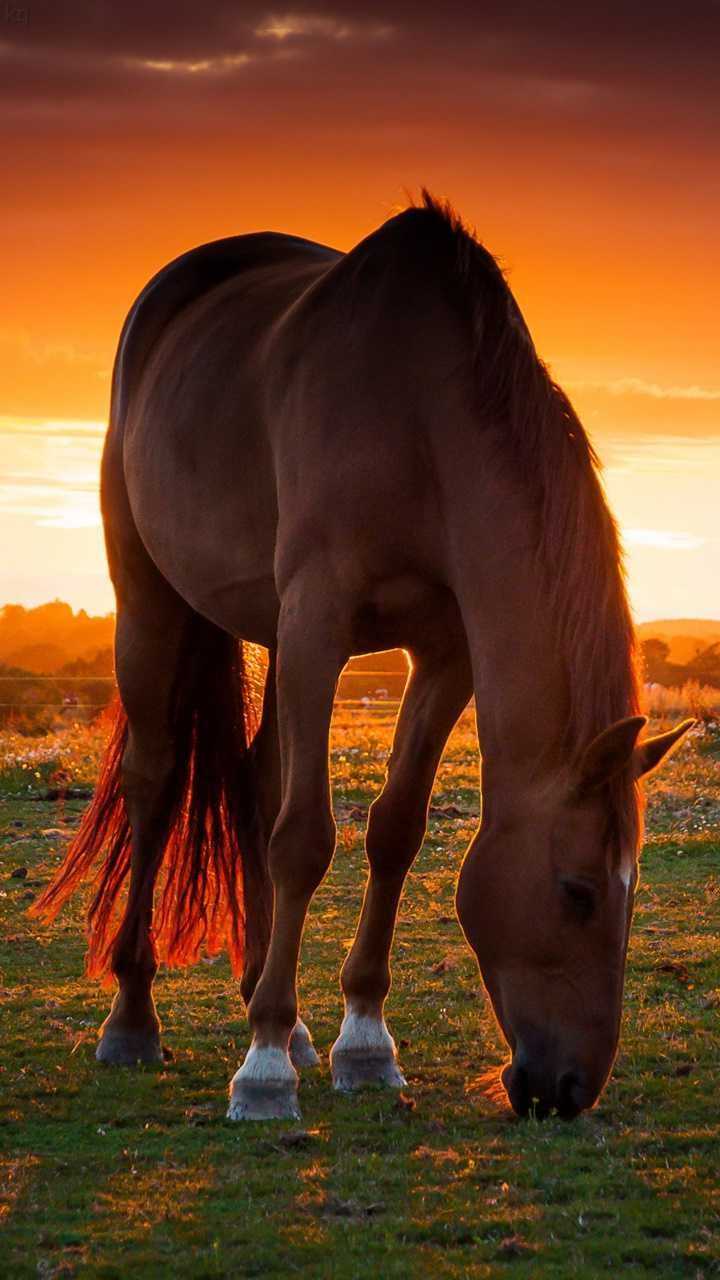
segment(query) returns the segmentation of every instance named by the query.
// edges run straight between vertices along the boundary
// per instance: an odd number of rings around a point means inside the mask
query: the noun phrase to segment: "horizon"
[[[68,600],[58,596],[29,603],[16,599],[8,599],[0,602],[0,616],[5,609],[20,607],[28,612],[50,606],[67,606],[75,617],[83,613],[91,619],[102,620],[115,617],[115,609],[111,608],[104,612],[93,613],[83,605],[74,605]],[[655,617],[647,619],[634,619],[636,628],[655,626],[668,625],[675,626],[686,623],[690,626],[698,624],[706,625],[710,624],[717,625],[720,629],[720,617],[697,615],[691,616]],[[361,657],[369,655],[353,655],[353,657]],[[386,650],[381,652],[393,652],[396,650]]]

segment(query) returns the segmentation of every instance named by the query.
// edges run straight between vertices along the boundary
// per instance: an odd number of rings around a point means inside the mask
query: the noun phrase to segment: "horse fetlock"
[[[391,974],[387,957],[372,959],[366,956],[366,949],[361,947],[356,941],[343,966],[340,976],[340,983],[347,1007],[352,1009],[355,1016],[366,1016],[373,1022],[382,1024],[382,1014],[377,1011],[382,1008],[391,986]]]
[[[314,1046],[309,1030],[302,1020],[298,1018],[290,1038],[289,1053],[293,1066],[297,1069],[318,1067],[320,1059]]]
[[[259,1045],[253,1042],[242,1065],[233,1077],[230,1087],[230,1101],[227,1115],[230,1120],[301,1119],[297,1096],[298,1076],[287,1051],[277,1046]]]
[[[130,1005],[147,1003],[151,987],[157,973],[158,965],[154,949],[149,941],[138,955],[136,948],[121,945],[116,947],[111,964],[112,972],[120,987],[120,994],[124,1002]]]

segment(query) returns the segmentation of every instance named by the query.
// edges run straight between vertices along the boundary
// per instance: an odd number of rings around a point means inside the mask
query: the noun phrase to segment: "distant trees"
[[[91,656],[64,663],[58,672],[58,677],[67,676],[85,677],[100,676],[109,676],[114,674],[114,656],[112,647],[109,646],[100,650]]]
[[[720,686],[720,643],[714,643],[707,647],[685,666],[690,678],[706,684]]]
[[[82,610],[75,612],[67,603],[57,600],[30,609],[14,603],[0,607],[0,724],[23,722],[52,725],[60,719],[88,719],[114,696],[113,615],[93,616]],[[642,625],[640,642],[643,680],[662,689],[681,689],[688,684],[720,688],[720,625],[705,621],[679,620],[657,624],[659,635],[648,634],[651,624]],[[352,658],[342,678],[341,697],[351,700],[384,696],[401,697],[407,674],[407,655],[400,650]],[[250,645],[245,658],[248,672],[259,697],[265,673],[265,652]]]
[[[669,669],[671,665],[669,661],[670,647],[664,640],[656,638],[648,638],[642,642],[641,647],[643,658],[644,672],[646,680],[651,683],[666,684],[673,683],[668,678]]]
[[[35,608],[12,604],[0,608],[0,724],[37,732],[67,720],[90,720],[114,695],[112,642],[114,630],[114,617],[94,617],[81,610],[76,614],[67,603],[55,601]]]
[[[660,638],[650,637],[642,641],[641,646],[645,680],[649,683],[658,684],[668,687],[679,687],[689,682],[720,687],[720,642],[715,642],[698,651],[688,662],[683,664],[671,661],[670,656],[671,651],[669,643]]]
[[[67,664],[80,660],[93,662],[100,653],[105,653],[113,647],[114,619],[112,615],[100,617],[88,615],[83,609],[75,614],[68,603],[57,600],[32,608],[12,603],[0,608],[0,663],[40,674],[54,674],[66,668]]]

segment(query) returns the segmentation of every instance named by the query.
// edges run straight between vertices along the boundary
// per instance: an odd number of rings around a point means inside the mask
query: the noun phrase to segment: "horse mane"
[[[636,640],[625,588],[623,561],[616,523],[608,508],[600,481],[598,458],[567,395],[552,378],[537,351],[500,266],[448,203],[438,200],[423,189],[422,202],[405,213],[427,221],[427,229],[444,240],[458,287],[458,301],[469,323],[477,402],[482,419],[498,425],[539,517],[538,563],[554,620],[554,627],[567,678],[568,714],[565,748],[574,764],[593,738],[615,721],[638,713],[639,698],[635,656]],[[641,829],[640,793],[628,770],[609,784],[611,819],[619,844],[637,850]]]

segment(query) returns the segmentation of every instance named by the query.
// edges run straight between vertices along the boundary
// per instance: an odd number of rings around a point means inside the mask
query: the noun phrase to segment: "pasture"
[[[306,1276],[348,1280],[397,1277],[707,1276],[720,1272],[718,1017],[720,1013],[720,737],[716,726],[695,735],[649,784],[648,831],[630,949],[621,1050],[610,1082],[597,1108],[573,1122],[516,1120],[489,1083],[506,1053],[454,914],[453,893],[460,861],[478,815],[477,759],[472,721],[467,713],[450,741],[436,783],[428,838],[409,880],[400,914],[387,1015],[409,1086],[400,1096],[375,1089],[353,1099],[332,1094],[326,1060],[342,1015],[337,973],[355,928],[364,878],[362,842],[364,812],[380,785],[390,741],[390,715],[342,713],[335,718],[332,747],[339,842],[333,867],[310,909],[300,973],[301,1007],[324,1063],[301,1082],[302,1124],[232,1124],[225,1119],[226,1087],[249,1042],[240,996],[224,959],[157,976],[156,995],[170,1057],[162,1069],[110,1070],[93,1061],[96,1029],[107,1011],[110,995],[82,977],[81,903],[75,902],[49,930],[27,919],[26,908],[54,869],[91,785],[102,731],[92,726],[35,739],[7,733],[0,738],[0,980],[3,1011],[0,1038],[0,1218],[4,1230],[0,1271],[10,1277]]]

